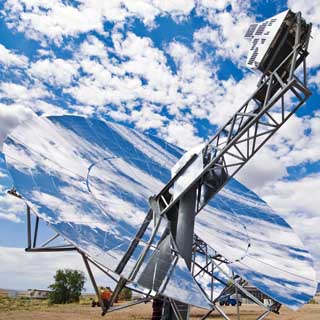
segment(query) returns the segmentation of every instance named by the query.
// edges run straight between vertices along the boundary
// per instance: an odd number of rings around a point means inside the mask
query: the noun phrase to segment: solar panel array
[[[256,23],[251,25],[245,35],[245,38],[251,39],[251,46],[249,50],[247,61],[247,66],[250,68],[257,69],[259,66],[269,48],[281,25],[288,14],[288,10],[277,15],[258,24]]]
[[[161,189],[171,176],[170,170],[183,154],[182,150],[158,138],[148,136],[118,124],[80,117],[67,116],[43,118],[35,116],[31,120],[23,124],[11,133],[4,146],[8,168],[15,187],[35,213],[66,239],[99,263],[114,271],[126,251],[149,209],[147,199]],[[195,232],[211,247],[230,261],[228,267],[265,293],[279,302],[295,309],[310,300],[315,291],[316,281],[311,257],[291,228],[281,217],[276,214],[254,193],[233,179],[209,204],[196,218]],[[153,258],[166,256],[157,254],[159,249],[152,248],[136,279],[136,283],[154,292],[159,292],[181,302],[206,308],[212,307],[193,278],[183,259],[178,254],[174,260],[164,261],[170,265],[170,276],[165,269],[166,284],[151,281],[144,271]],[[151,232],[150,226],[121,276],[128,277]],[[156,239],[161,236],[167,223],[165,219]],[[208,287],[204,276],[203,286]],[[162,271],[153,269],[153,273]],[[216,294],[222,289],[218,287]]]

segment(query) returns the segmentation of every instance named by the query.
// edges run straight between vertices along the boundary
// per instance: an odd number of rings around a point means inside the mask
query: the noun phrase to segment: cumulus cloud
[[[309,80],[309,83],[313,84],[317,87],[317,91],[320,92],[320,70],[318,70],[315,75],[311,76]]]
[[[207,61],[201,59],[196,52],[179,42],[175,41],[170,43],[163,51],[156,47],[149,37],[140,37],[131,32],[123,34],[115,30],[112,35],[113,49],[108,48],[99,40],[91,36],[82,44],[76,58],[85,74],[77,79],[77,85],[64,90],[81,104],[95,106],[101,112],[107,113],[114,118],[120,120],[128,120],[136,124],[139,129],[149,129],[152,122],[158,127],[160,123],[164,123],[165,118],[161,113],[164,109],[178,120],[185,119],[187,113],[199,119],[207,118],[213,111],[215,106],[214,100],[223,89],[220,87],[215,75],[215,68]],[[168,65],[168,54],[173,60],[176,67],[176,73]],[[116,55],[120,60],[110,59],[109,54]],[[144,104],[150,106],[148,112],[145,107],[141,108]],[[214,116],[209,121],[218,122]],[[109,110],[108,104],[112,104],[113,108]]]
[[[216,1],[208,0],[200,0],[201,5],[206,8],[211,9],[222,10],[224,9],[230,4],[235,1],[229,0],[214,0]]]
[[[48,91],[46,91],[42,85],[29,87],[24,85],[11,82],[3,82],[1,83],[0,84],[0,98],[12,99],[16,102],[20,102],[28,100],[37,99],[50,96],[49,95]]]
[[[14,53],[10,50],[5,47],[4,45],[0,44],[0,64],[2,64],[6,66],[17,66],[22,67],[27,66],[28,62],[28,58],[27,57],[23,55],[19,55]]]
[[[155,129],[159,129],[163,127],[165,120],[166,122],[166,117],[162,116],[156,112],[156,110],[157,106],[152,106],[149,104],[144,104],[141,110],[133,110],[131,113],[131,120],[136,123],[137,128],[144,130],[151,129],[149,128]]]
[[[24,290],[31,289],[48,289],[48,286],[53,283],[54,279],[53,278],[58,269],[76,269],[84,272],[87,280],[85,284],[85,288],[87,292],[93,293],[94,291],[87,273],[82,259],[79,253],[72,252],[50,253],[27,253],[21,248],[16,248],[0,247],[0,261],[6,261],[0,264],[0,278],[1,288]],[[96,276],[97,282],[106,285],[114,286],[114,282],[111,282],[110,278],[102,274],[98,269],[93,266],[92,268]],[[23,268],[21,268],[21,261],[23,261]]]
[[[43,60],[39,60],[31,64],[29,72],[32,76],[36,77],[52,85],[68,86],[76,75],[78,67],[76,63],[70,60],[56,59],[49,60],[48,58]]]
[[[295,12],[302,12],[303,17],[309,23],[313,23],[312,30],[312,38],[310,39],[310,43],[309,47],[310,55],[308,59],[308,63],[309,67],[318,67],[320,64],[320,57],[318,53],[320,52],[320,1],[318,0],[298,1],[300,0],[288,0],[288,8],[292,9]]]
[[[281,181],[289,175],[287,168],[294,166],[317,162],[320,158],[320,152],[318,146],[320,142],[320,129],[319,131],[320,119],[316,114],[312,117],[298,117],[294,115],[277,133],[259,153],[254,156],[250,161],[245,168],[240,171],[237,177],[248,186],[264,196],[265,190],[269,190],[277,181]],[[308,131],[308,135],[304,134]]]
[[[210,22],[210,26],[206,26],[196,31],[194,37],[197,46],[199,46],[211,44],[215,49],[215,55],[221,59],[231,59],[234,63],[240,67],[244,65],[244,61],[249,48],[249,42],[243,37],[249,25],[254,22],[254,18],[248,9],[249,5],[248,1],[240,1],[227,0],[211,1],[203,0],[200,1],[198,11]],[[228,5],[232,6],[232,10],[225,10]]]
[[[161,14],[171,14],[175,17],[182,17],[188,14],[194,6],[194,0],[163,1],[153,0],[139,0],[135,1],[129,0],[120,1],[114,0],[107,1],[93,0],[79,1],[75,7],[60,0],[55,1],[29,0],[7,0],[4,7],[6,13],[6,17],[9,27],[16,29],[21,32],[25,32],[28,37],[35,39],[44,41],[49,40],[53,41],[57,44],[61,44],[64,37],[76,36],[79,34],[95,30],[104,34],[103,22],[107,21],[118,22],[122,22],[131,17],[138,17],[147,25],[153,26],[155,17]]]
[[[171,121],[168,125],[164,127],[160,130],[163,136],[165,136],[168,142],[178,145],[186,150],[188,150],[202,143],[203,141],[201,138],[197,137],[194,126],[190,123],[185,121]]]
[[[26,78],[24,83],[5,82],[0,82],[0,102],[4,108],[5,104],[9,109],[13,106],[17,105],[23,105],[26,109],[30,109],[40,114],[48,115],[57,114],[61,114],[66,112],[62,105],[57,105],[53,103],[46,101],[44,101],[53,97],[52,91],[46,89],[45,83],[39,82],[36,79],[35,83],[29,82]]]
[[[3,193],[0,189],[0,219],[2,219],[10,221],[15,223],[19,223],[23,222],[22,216],[25,215],[25,205],[21,200],[16,198],[13,196],[6,193]]]

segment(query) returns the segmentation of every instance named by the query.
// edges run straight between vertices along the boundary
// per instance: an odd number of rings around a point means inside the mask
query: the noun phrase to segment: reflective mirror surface
[[[36,214],[46,221],[65,238],[100,263],[111,270],[115,269],[128,248],[149,209],[148,198],[159,191],[171,177],[171,169],[183,154],[182,150],[158,138],[148,136],[123,126],[113,123],[73,116],[64,116],[45,118],[34,117],[14,130],[7,139],[4,146],[8,168],[16,188]],[[233,179],[206,207],[196,218],[196,233],[209,245],[229,261],[229,268],[271,297],[292,308],[297,308],[308,301],[314,295],[316,283],[311,257],[288,224],[271,210],[264,201],[237,181]],[[165,287],[160,284],[156,289],[173,298],[190,304],[208,308],[208,302],[179,258],[177,263]],[[143,240],[135,251],[122,275],[128,277],[152,230],[150,225]],[[189,293],[180,294],[182,282],[193,288]],[[153,254],[149,253],[145,263]]]

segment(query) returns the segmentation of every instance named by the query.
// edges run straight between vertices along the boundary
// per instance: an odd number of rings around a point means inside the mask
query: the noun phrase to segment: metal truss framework
[[[198,198],[196,209],[196,215],[207,204],[200,201],[202,188],[207,182],[209,176],[215,176],[215,168],[224,171],[223,179],[215,181],[214,192],[210,197],[214,196],[260,149],[304,103],[309,97],[311,93],[307,86],[306,58],[308,54],[308,46],[311,29],[310,24],[306,41],[301,40],[301,13],[297,14],[295,41],[293,49],[278,66],[274,71],[263,74],[259,81],[258,87],[254,93],[206,145],[203,151],[203,157],[206,161],[202,172],[198,174],[179,196],[175,198],[171,195],[170,190],[178,179],[192,163],[196,157],[192,158],[167,184],[155,197],[161,214],[170,216],[171,212],[185,193],[196,185]],[[304,72],[296,72],[301,64]]]
[[[27,223],[27,246],[25,249],[26,252],[59,252],[74,251],[79,253],[82,257],[83,261],[96,294],[102,311],[102,315],[104,315],[108,312],[112,312],[116,311],[142,303],[147,303],[153,298],[138,290],[131,288],[131,290],[145,295],[145,298],[140,299],[127,304],[124,304],[120,306],[112,307],[113,304],[122,290],[114,291],[112,296],[110,306],[105,306],[102,300],[98,286],[96,282],[94,274],[91,267],[93,265],[116,283],[123,283],[124,279],[113,274],[107,269],[89,257],[87,254],[71,244],[68,244],[66,240],[61,238],[60,234],[57,233],[42,244],[37,246],[37,241],[39,229],[39,224],[40,220],[38,216],[35,215],[34,224],[32,227],[32,215],[30,207],[27,206],[26,214],[27,218],[26,225]],[[66,245],[53,245],[53,242],[58,239],[63,241]],[[9,192],[20,198],[22,198],[15,192]],[[121,289],[125,286],[123,285]]]
[[[201,202],[201,195],[204,185],[211,187],[213,191],[210,195],[210,199],[220,191],[223,187],[260,149],[304,103],[309,97],[311,93],[307,86],[306,58],[308,54],[308,47],[311,30],[311,24],[307,25],[307,32],[302,40],[302,26],[301,13],[296,13],[294,46],[273,71],[265,72],[259,80],[257,89],[251,96],[231,118],[206,145],[203,151],[203,157],[206,161],[203,170],[185,189],[178,197],[174,198],[170,191],[179,177],[183,174],[196,158],[196,156],[192,157],[177,173],[158,194],[150,198],[150,210],[129,249],[118,266],[118,271],[122,271],[151,222],[154,221],[153,232],[145,248],[142,252],[134,268],[129,280],[133,281],[144,260],[146,255],[152,244],[161,222],[163,215],[170,219],[176,212],[180,200],[187,192],[196,187],[197,197],[195,214],[198,214],[208,202]],[[277,311],[277,302],[273,307],[268,309],[259,319],[263,319],[271,311]],[[217,169],[224,174],[218,176],[214,173]],[[118,284],[119,288],[125,285],[126,281]],[[274,62],[274,58],[270,60],[270,65]],[[298,69],[302,64],[302,72]],[[234,285],[240,290],[238,284]]]
[[[237,318],[240,319],[239,297],[245,297],[247,298],[264,309],[264,312],[256,319],[259,320],[264,319],[270,312],[279,313],[281,304],[271,299],[268,300],[273,301],[268,305],[266,305],[246,289],[248,282],[237,275],[233,274],[232,277],[225,272],[222,266],[223,264],[228,265],[230,262],[217,253],[212,254],[212,249],[208,247],[208,245],[196,236],[194,238],[193,254],[192,275],[199,286],[207,297],[214,305],[214,309],[208,311],[201,319],[207,319],[215,309],[224,319],[230,320],[228,316],[223,311],[218,304],[222,297],[230,296],[235,293],[237,297]],[[210,295],[202,288],[201,283],[196,279],[203,273],[210,277]],[[214,298],[213,293],[214,287],[217,282],[225,286],[218,297]],[[215,270],[217,270],[227,278],[227,282],[215,276]],[[206,261],[204,265],[197,261],[197,256],[201,256]]]
[[[145,220],[128,250],[119,264],[115,271],[118,275],[114,277],[109,271],[94,261],[78,248],[69,245],[55,246],[49,246],[60,235],[58,234],[38,247],[37,242],[37,236],[40,218],[36,217],[33,238],[32,236],[30,207],[27,208],[28,244],[26,251],[34,252],[77,251],[81,254],[100,303],[102,314],[122,309],[138,303],[148,302],[151,298],[149,291],[142,300],[119,307],[112,307],[120,292],[129,282],[133,281],[153,243],[163,217],[167,216],[168,220],[176,212],[180,199],[190,190],[196,186],[197,197],[195,215],[207,204],[200,201],[203,186],[210,186],[214,191],[210,197],[219,192],[224,185],[240,170],[298,109],[308,98],[311,94],[307,86],[306,58],[308,54],[308,44],[312,25],[309,25],[306,41],[302,41],[301,34],[301,16],[299,12],[296,16],[296,24],[295,37],[293,49],[274,70],[263,74],[254,93],[206,145],[203,151],[204,167],[202,172],[196,176],[193,180],[177,198],[173,198],[170,190],[178,179],[193,162],[196,156],[191,159],[168,183],[158,194],[150,199],[150,208]],[[221,265],[230,263],[220,255],[209,255],[207,245],[195,237],[193,248],[194,253],[191,266],[195,281],[202,271],[210,276],[212,285],[211,296],[206,295],[215,307],[201,318],[206,319],[215,309],[224,319],[230,320],[218,303],[222,295],[234,293],[246,296],[265,310],[256,320],[262,320],[271,312],[278,312],[281,306],[278,302],[273,302],[270,306],[266,306],[249,292],[245,289],[246,281],[237,276],[231,277],[225,273]],[[104,306],[90,265],[94,265],[117,283],[116,287],[111,297],[110,306]],[[128,280],[118,276],[123,270],[146,231],[152,220],[154,223],[153,231]],[[215,280],[226,286],[218,297],[213,299],[213,288]],[[165,298],[169,302],[177,319],[182,319],[175,301]],[[214,269],[218,269],[228,278],[228,284],[214,275]],[[197,254],[205,257],[206,263],[203,267],[197,260]],[[214,173],[217,169],[224,173],[219,179]],[[215,177],[214,185],[210,185],[210,177]],[[298,67],[302,65],[302,72],[297,72]],[[238,320],[240,316],[238,304]]]
[[[194,239],[192,265],[192,274],[202,291],[213,304],[214,308],[205,313],[201,319],[207,319],[216,310],[225,320],[230,320],[219,304],[220,297],[235,293],[247,298],[261,307],[265,310],[256,320],[262,320],[271,312],[278,312],[281,306],[279,303],[275,302],[269,306],[267,306],[245,289],[246,281],[235,275],[231,277],[225,272],[221,266],[222,264],[226,264],[230,263],[219,254],[211,255],[212,249],[209,249],[207,244],[195,236]],[[130,287],[130,289],[145,296],[136,301],[116,306],[114,304],[123,288],[128,284],[128,281],[120,276],[115,275],[103,266],[99,264],[78,248],[70,244],[60,245],[54,245],[53,242],[59,239],[67,242],[57,233],[46,241],[40,245],[37,245],[37,241],[39,229],[39,217],[35,215],[33,225],[31,208],[27,206],[26,214],[27,218],[27,243],[26,252],[58,252],[75,251],[79,253],[82,258],[91,282],[99,302],[103,316],[107,313],[118,311],[139,304],[148,302],[154,298],[149,294]],[[103,301],[92,269],[93,265],[117,284],[110,301],[110,305],[106,306]],[[208,295],[197,280],[201,273],[204,273],[210,277],[211,281],[211,295]],[[168,301],[171,305],[177,319],[182,319],[177,303],[173,300],[160,296],[158,298]],[[225,287],[217,298],[213,298],[213,289],[216,282],[222,283]],[[218,269],[229,280],[227,282],[215,276],[214,271]],[[205,265],[201,265],[197,258],[200,255],[205,258]],[[237,305],[238,319],[240,319],[240,312],[239,305]]]

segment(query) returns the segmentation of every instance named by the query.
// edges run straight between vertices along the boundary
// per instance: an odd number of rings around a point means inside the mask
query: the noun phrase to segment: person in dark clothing
[[[162,315],[163,303],[164,303],[162,299],[158,298],[154,298],[153,301],[152,305],[153,311],[152,316],[152,320],[161,320]]]

